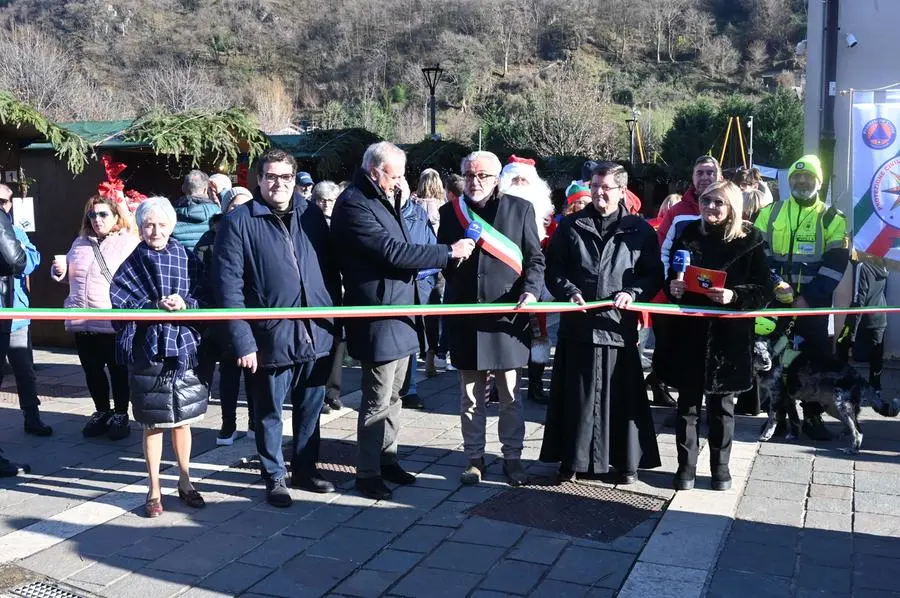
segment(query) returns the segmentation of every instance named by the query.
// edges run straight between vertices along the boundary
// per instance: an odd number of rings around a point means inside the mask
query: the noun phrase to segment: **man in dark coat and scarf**
[[[560,462],[559,482],[574,480],[576,473],[594,475],[607,474],[611,466],[617,471],[616,483],[629,484],[637,481],[637,470],[661,466],[648,398],[645,391],[638,348],[638,312],[625,310],[634,301],[648,301],[662,288],[663,272],[655,231],[642,217],[628,213],[624,200],[628,174],[621,165],[601,162],[592,169],[591,186],[592,205],[563,219],[551,241],[547,256],[547,287],[557,299],[582,305],[588,301],[613,299],[616,307],[561,314],[545,430],[540,459],[546,462]]]
[[[537,300],[543,288],[544,264],[533,205],[525,199],[499,193],[497,187],[502,164],[494,153],[478,151],[462,159],[461,170],[464,180],[464,195],[441,207],[438,243],[449,243],[475,229],[480,231],[476,249],[469,258],[445,268],[445,302],[449,304],[472,303],[515,303],[520,307]],[[454,317],[448,321],[449,344],[454,366],[459,370],[461,389],[461,422],[465,453],[469,462],[460,479],[464,484],[478,484],[485,470],[485,386],[489,371],[494,374],[494,385],[500,401],[498,431],[502,447],[504,473],[510,485],[522,485],[527,479],[520,460],[525,432],[523,401],[517,395],[519,370],[529,362],[531,334],[529,313],[512,313]]]

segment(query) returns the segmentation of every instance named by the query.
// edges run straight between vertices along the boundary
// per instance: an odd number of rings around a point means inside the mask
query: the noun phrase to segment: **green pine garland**
[[[9,124],[19,127],[23,125],[31,125],[49,142],[55,151],[57,158],[65,162],[69,170],[74,174],[78,174],[83,171],[87,163],[88,144],[83,138],[51,122],[31,106],[17,99],[9,91],[0,91],[0,124]]]
[[[268,141],[245,111],[237,107],[218,112],[193,111],[177,114],[153,112],[138,118],[123,134],[125,141],[142,141],[149,142],[157,154],[172,154],[176,159],[183,155],[191,157],[193,166],[198,167],[200,158],[209,157],[229,169],[235,167],[244,142],[251,162],[268,147]]]

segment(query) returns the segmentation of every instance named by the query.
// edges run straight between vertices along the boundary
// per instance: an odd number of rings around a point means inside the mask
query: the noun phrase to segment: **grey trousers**
[[[478,459],[483,457],[485,450],[486,422],[485,389],[488,371],[460,370],[461,398],[460,407],[462,432],[464,443],[464,451],[468,459]],[[498,433],[504,459],[511,460],[520,459],[525,435],[524,408],[522,402],[517,396],[519,369],[492,371],[499,399],[499,416]]]
[[[382,465],[389,465],[397,462],[397,437],[399,432],[401,407],[400,393],[410,361],[408,356],[397,360],[388,362],[362,362],[361,401],[357,426],[358,449],[357,478],[367,478],[380,477]]]

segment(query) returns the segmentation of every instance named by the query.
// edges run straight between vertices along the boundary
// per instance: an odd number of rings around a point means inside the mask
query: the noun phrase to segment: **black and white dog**
[[[768,419],[761,431],[760,440],[764,442],[772,439],[779,421],[787,421],[786,439],[791,440],[799,437],[800,419],[796,405],[798,401],[822,403],[829,414],[842,422],[850,439],[847,451],[851,453],[859,452],[863,438],[857,418],[862,404],[867,404],[883,415],[894,416],[900,408],[900,399],[896,398],[885,404],[880,395],[850,364],[833,363],[833,367],[823,369],[814,368],[802,355],[791,355],[792,349],[786,337],[782,337],[772,343],[765,337],[757,337],[753,348],[754,364],[761,393],[768,396]],[[792,362],[791,358],[800,360],[793,364],[790,381],[786,380],[784,361]]]

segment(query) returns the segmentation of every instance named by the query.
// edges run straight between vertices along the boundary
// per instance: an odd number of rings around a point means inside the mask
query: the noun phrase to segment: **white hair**
[[[406,159],[406,155],[404,151],[392,143],[386,141],[382,141],[369,145],[363,156],[361,168],[366,172],[379,168],[383,165],[390,159],[394,157],[401,158],[405,165]]]
[[[214,185],[219,195],[225,191],[232,188],[232,184],[231,180],[227,175],[219,173],[211,174],[208,180],[210,184]]]
[[[153,212],[158,212],[168,219],[173,228],[177,221],[177,216],[170,202],[166,197],[160,196],[154,196],[146,199],[138,205],[135,215],[136,222],[139,229],[143,228],[144,222],[148,215]]]
[[[546,238],[546,231],[543,220],[548,216],[553,214],[554,208],[551,197],[551,190],[548,184],[538,176],[536,169],[531,166],[519,163],[511,163],[503,167],[498,182],[498,191],[503,194],[519,197],[531,203],[534,209],[537,228],[541,239]],[[526,181],[525,185],[513,183],[518,177]]]
[[[474,151],[462,159],[460,168],[460,172],[464,174],[469,163],[478,160],[484,160],[488,162],[491,173],[496,175],[500,173],[502,168],[502,164],[496,154],[486,151]]]

